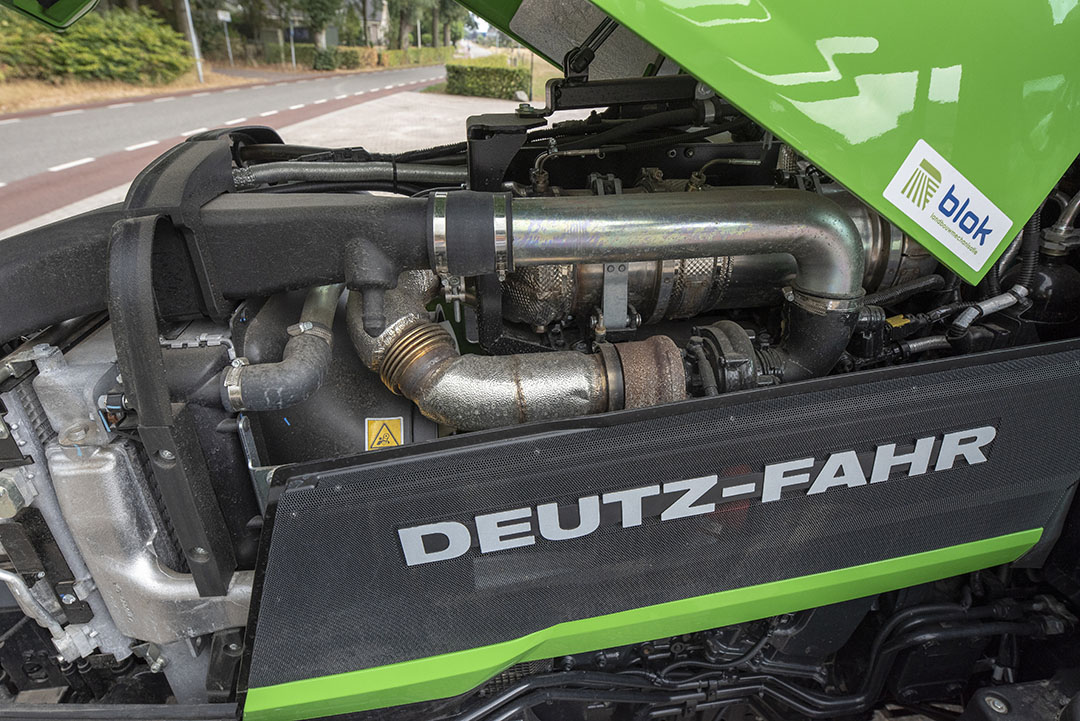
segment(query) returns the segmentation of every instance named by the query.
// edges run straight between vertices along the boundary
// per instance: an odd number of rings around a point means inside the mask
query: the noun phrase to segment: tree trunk
[[[373,44],[370,37],[368,22],[368,0],[362,0],[361,8],[362,16],[361,26],[364,39],[364,44],[370,48]]]
[[[138,0],[126,0],[126,6],[128,10],[133,11],[137,11],[139,6]]]
[[[322,29],[315,34],[315,44],[318,50],[327,50],[327,33],[326,29]]]
[[[173,0],[173,5],[176,22],[176,30],[182,33],[189,43],[193,43],[187,19],[184,0]]]
[[[440,46],[439,28],[440,24],[440,9],[438,4],[435,4],[432,8],[432,44],[435,48]]]
[[[443,24],[443,37],[445,46],[452,46],[452,31],[451,22],[448,21]]]
[[[410,28],[410,24],[407,10],[403,7],[399,12],[399,49],[404,50],[408,49],[408,40]]]

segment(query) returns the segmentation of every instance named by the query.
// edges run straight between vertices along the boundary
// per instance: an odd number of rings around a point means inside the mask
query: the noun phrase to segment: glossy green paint
[[[1022,226],[1080,150],[1080,11],[1077,0],[910,0],[886,2],[859,0],[592,0],[596,4],[798,150],[918,240],[969,282],[977,282],[1006,247],[1003,242],[978,270],[969,267],[881,195],[918,139],[925,140],[1012,220],[1011,238]],[[465,0],[504,28],[520,1]]]
[[[1015,560],[1040,540],[1041,528],[834,571],[826,572],[564,623],[503,643],[385,666],[248,690],[244,708],[244,721],[289,721],[359,711],[454,696],[469,691],[515,663],[622,645],[728,625],[870,595],[943,578]]]

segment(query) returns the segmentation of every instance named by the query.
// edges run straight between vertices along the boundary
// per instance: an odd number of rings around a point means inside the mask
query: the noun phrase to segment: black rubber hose
[[[245,367],[242,376],[240,399],[239,405],[230,401],[227,385],[222,384],[222,397],[226,407],[235,410],[257,411],[278,410],[293,406],[312,396],[322,384],[329,369],[332,352],[331,345],[324,339],[308,332],[290,339],[286,344],[281,361]]]
[[[858,306],[846,311],[833,310],[820,314],[812,312],[793,302],[785,303],[783,314],[783,330],[780,345],[762,352],[760,356],[762,371],[767,374],[776,376],[785,383],[826,375],[831,371],[842,355],[850,340],[859,316]]]
[[[1001,291],[1000,278],[1000,272],[997,263],[993,263],[989,270],[979,285],[980,295],[980,299],[985,299],[1000,295]]]
[[[590,135],[583,139],[564,144],[558,149],[566,150],[597,147],[603,145],[616,144],[625,139],[639,134],[645,131],[659,128],[690,125],[698,123],[702,120],[702,111],[695,107],[691,107],[665,111],[649,115],[627,122],[616,127],[596,134]]]
[[[947,287],[945,279],[941,275],[932,274],[866,295],[863,299],[864,305],[889,306],[900,302],[920,293],[943,290]]]
[[[288,408],[309,399],[321,386],[329,370],[332,357],[332,325],[338,301],[344,289],[344,285],[330,285],[312,289],[309,293],[298,325],[289,329],[293,336],[286,342],[281,362],[231,367],[222,372],[221,396],[224,407],[234,411],[264,411]]]
[[[1038,263],[1041,237],[1041,215],[1044,204],[1040,204],[1023,229],[1020,253],[1021,260],[1020,269],[1016,283],[1031,291]]]

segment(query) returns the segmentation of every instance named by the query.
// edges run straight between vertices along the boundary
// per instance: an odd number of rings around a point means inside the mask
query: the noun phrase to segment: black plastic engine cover
[[[1080,472],[1080,448],[1073,436],[1080,423],[1080,344],[1069,342],[847,375],[634,411],[460,436],[333,462],[289,467],[275,474],[270,539],[262,550],[253,650],[248,669],[249,706],[267,687],[499,644],[569,622],[918,554],[1043,528],[1043,544],[1054,535]],[[370,691],[360,685],[324,707],[328,713],[448,695],[449,683],[356,700]],[[886,591],[882,581],[859,583],[856,575],[791,603],[800,608]],[[914,559],[912,572],[889,577],[893,588],[973,569]],[[648,640],[653,628],[614,626],[608,645]],[[533,653],[586,651],[564,638]],[[721,598],[709,628],[748,618],[725,615]],[[417,545],[415,527],[443,523]],[[432,669],[407,666],[400,671],[422,681]],[[255,705],[281,709],[283,694]],[[581,525],[587,533],[557,541]],[[781,612],[764,603],[759,616]],[[530,660],[529,651],[506,661]]]

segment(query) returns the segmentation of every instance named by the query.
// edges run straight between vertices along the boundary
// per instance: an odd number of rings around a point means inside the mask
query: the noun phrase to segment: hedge
[[[379,53],[379,65],[386,67],[397,67],[407,65],[420,65],[439,64],[450,61],[454,54],[454,48],[450,46],[439,47],[410,48],[406,50],[384,50]]]
[[[122,10],[88,14],[62,34],[55,34],[32,22],[8,13],[0,14],[0,73],[7,77],[49,80],[70,78],[84,80],[110,80],[136,84],[159,84],[171,82],[193,66],[189,46],[181,35],[170,28],[148,8],[142,8],[137,12]]]
[[[320,70],[331,71],[337,69],[339,62],[339,51],[334,48],[323,50],[316,49],[313,60],[313,69]]]
[[[291,63],[290,48],[288,44],[267,43],[264,47],[264,61],[272,63],[276,62]],[[308,43],[295,43],[295,48],[297,67],[314,68],[316,45]]]
[[[490,67],[452,63],[447,65],[447,80],[446,93],[454,94],[497,98],[513,100],[516,92],[520,91],[528,94],[531,83],[530,69],[523,67]]]

